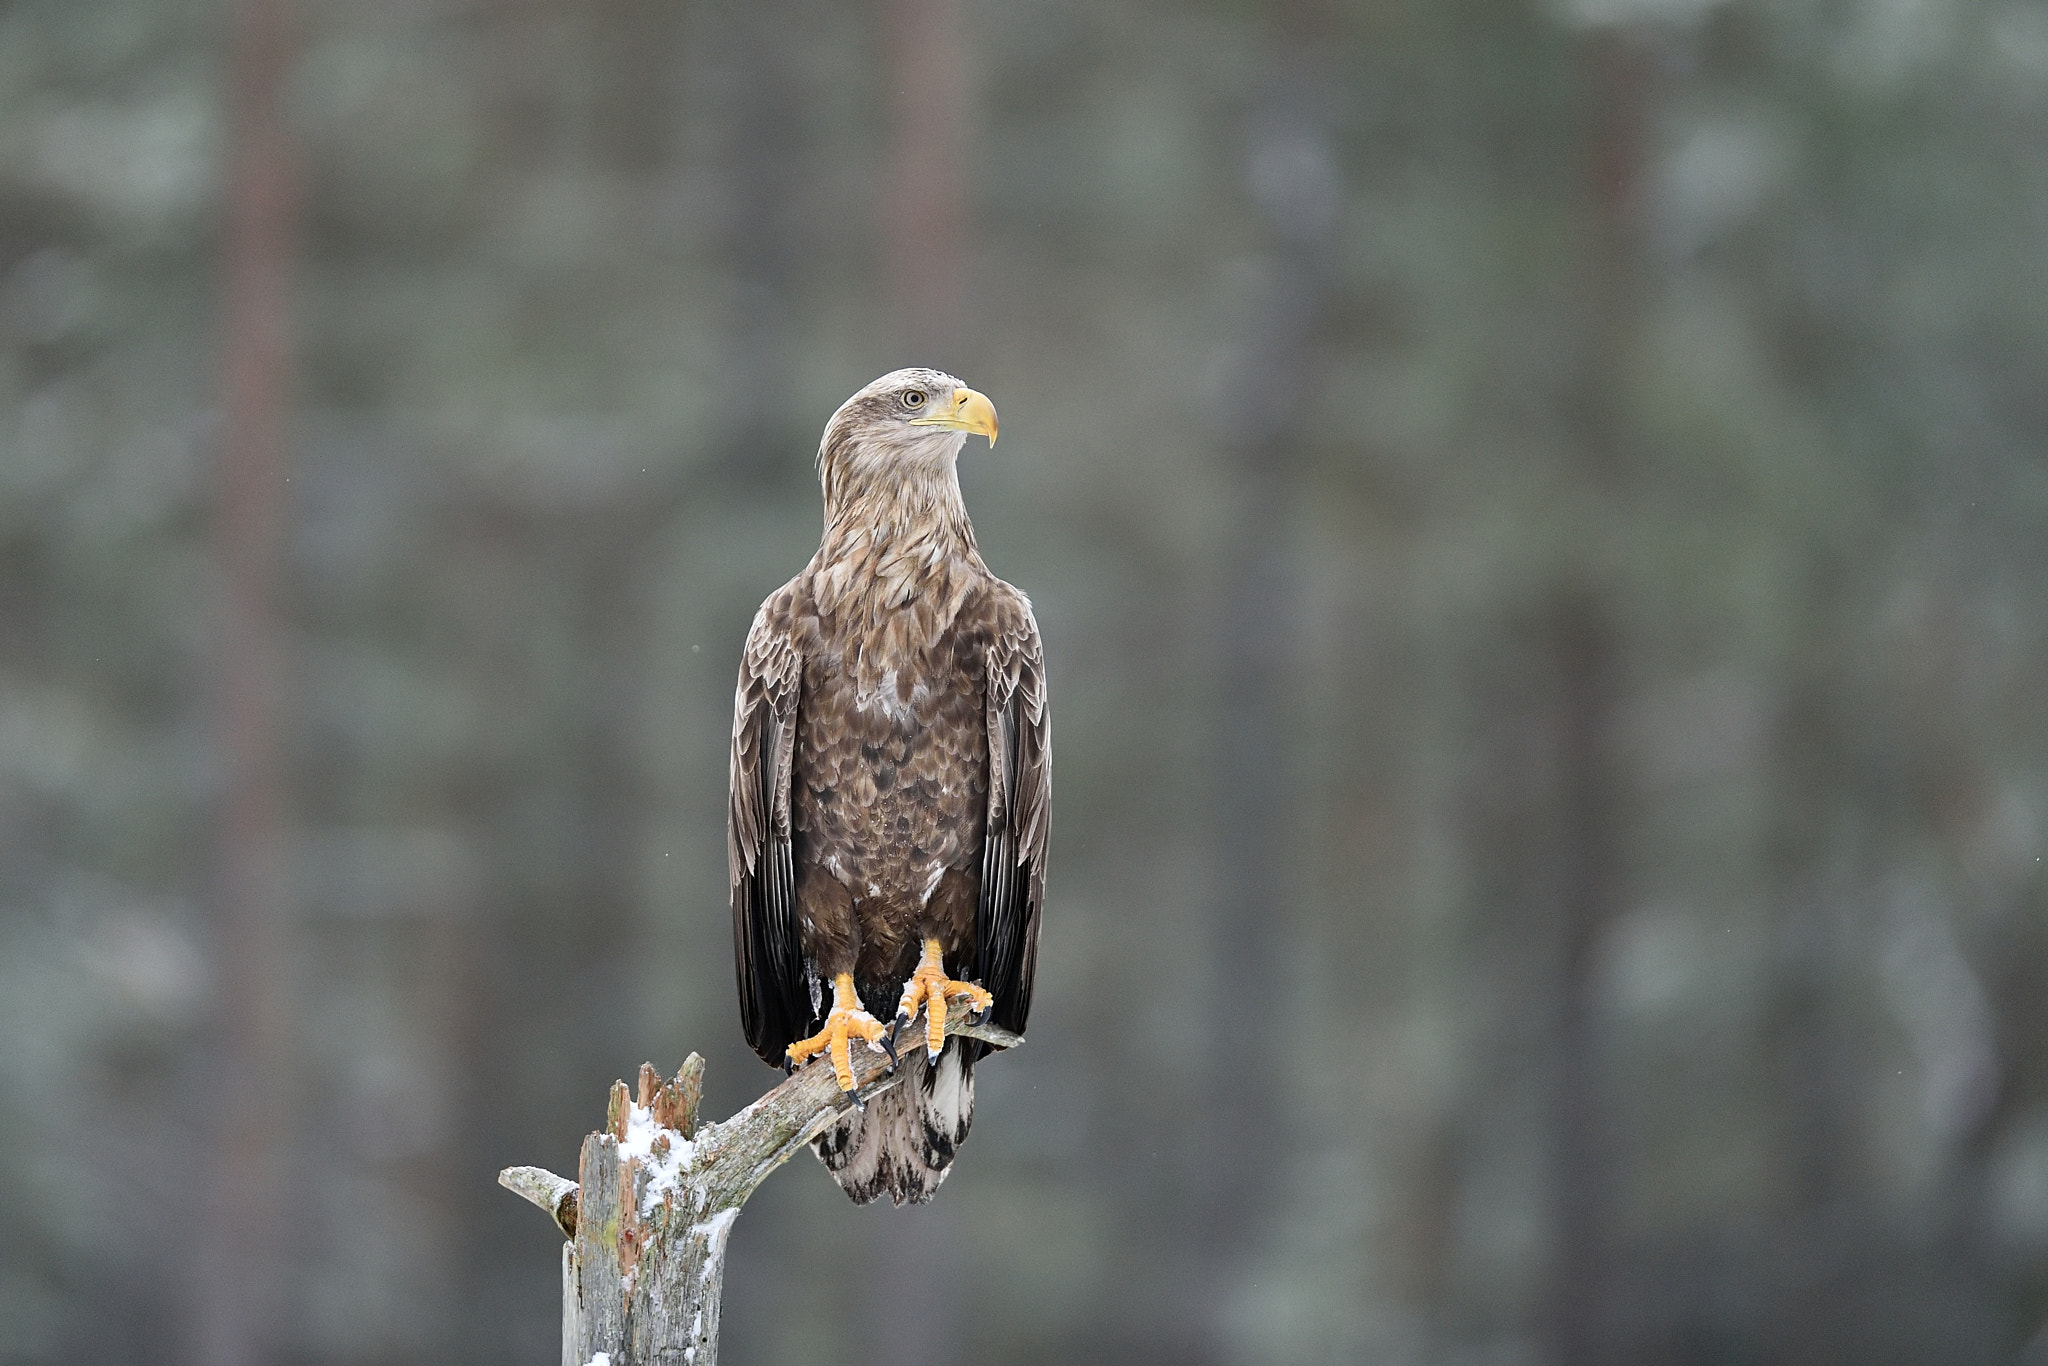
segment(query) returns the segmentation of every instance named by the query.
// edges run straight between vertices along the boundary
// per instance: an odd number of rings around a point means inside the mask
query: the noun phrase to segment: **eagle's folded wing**
[[[1050,735],[1042,644],[1028,601],[1013,590],[995,597],[992,639],[988,656],[989,794],[977,928],[976,979],[994,994],[993,1021],[1001,1027],[1022,1033],[1027,1019],[1032,991],[1050,824]]]
[[[737,685],[731,758],[728,853],[738,991],[746,1040],[765,1061],[780,1066],[790,1042],[809,1033],[816,1014],[798,934],[790,811],[791,764],[803,664],[789,630],[788,589],[764,602],[749,632]]]

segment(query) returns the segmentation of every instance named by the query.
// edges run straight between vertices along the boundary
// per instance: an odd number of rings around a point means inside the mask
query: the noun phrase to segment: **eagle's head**
[[[909,368],[889,373],[859,390],[837,410],[826,426],[817,457],[828,505],[855,491],[898,480],[918,481],[951,476],[954,461],[970,433],[986,436],[993,447],[998,431],[996,411],[988,398],[947,373],[925,368]]]

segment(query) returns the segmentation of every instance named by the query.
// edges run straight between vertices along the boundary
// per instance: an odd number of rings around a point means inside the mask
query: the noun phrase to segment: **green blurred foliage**
[[[816,545],[815,437],[840,398],[898,364],[944,365],[994,397],[1006,436],[961,469],[985,555],[1036,602],[1052,667],[1058,762],[1054,864],[1030,1046],[984,1068],[975,1136],[931,1209],[855,1210],[804,1160],[764,1188],[733,1239],[726,1358],[1508,1363],[1638,1362],[2048,1363],[2048,777],[2048,13],[2027,0],[1333,0],[1325,6],[962,0],[971,97],[967,322],[939,355],[903,353],[919,301],[884,283],[890,41],[876,6],[362,0],[301,6],[290,118],[301,160],[284,642],[291,846],[288,1218],[277,1361],[553,1361],[557,1239],[490,1179],[512,1162],[568,1166],[614,1075],[706,1052],[710,1113],[735,1109],[773,1080],[740,1043],[730,980],[723,832],[731,676],[751,611]],[[208,537],[217,412],[228,7],[189,0],[10,0],[0,22],[0,1363],[184,1360],[193,1228],[206,1220],[220,953],[208,916],[218,793],[216,580]],[[1228,905],[1226,636],[1246,548],[1274,557],[1276,872],[1266,905]],[[1217,1036],[1241,1023],[1268,1041],[1263,1125],[1220,1124]],[[907,1257],[931,1259],[930,1293],[880,1310],[866,1298]],[[1290,245],[1290,194],[1335,194],[1312,246]],[[1202,1194],[1222,1180],[1256,1196],[1257,1217],[1217,1225]],[[1220,949],[1250,916],[1274,955],[1255,972]],[[1584,619],[1604,661],[1590,682],[1569,645]],[[1290,260],[1313,295],[1287,314]]]

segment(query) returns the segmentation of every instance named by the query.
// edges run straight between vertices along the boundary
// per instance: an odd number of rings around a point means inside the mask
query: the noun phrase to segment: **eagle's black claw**
[[[896,1028],[892,1028],[880,1038],[881,1045],[890,1060],[890,1073],[893,1073],[900,1064],[900,1060],[895,1045]]]
[[[782,1069],[787,1077],[792,1075],[796,1069],[796,1065],[793,1059],[786,1053],[782,1063]]]

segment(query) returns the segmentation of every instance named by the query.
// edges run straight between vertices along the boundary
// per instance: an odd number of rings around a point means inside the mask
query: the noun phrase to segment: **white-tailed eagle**
[[[945,1033],[946,1002],[965,997],[1011,1031],[1023,1030],[1031,998],[1049,830],[1049,727],[1041,641],[1028,599],[983,564],[961,496],[955,462],[970,432],[997,439],[996,412],[987,398],[937,370],[905,369],[882,377],[849,398],[827,422],[818,457],[825,502],[825,535],[809,565],[762,604],[747,638],[737,691],[730,774],[729,860],[739,998],[747,1040],[765,1061],[790,1066],[824,1055],[850,1090],[850,1041],[882,1044],[924,1012],[926,1048],[909,1050],[913,1075],[815,1141],[821,1160],[857,1203],[888,1193],[898,1203],[931,1199],[970,1127],[977,1044]],[[894,1013],[888,1034],[873,1009]]]

